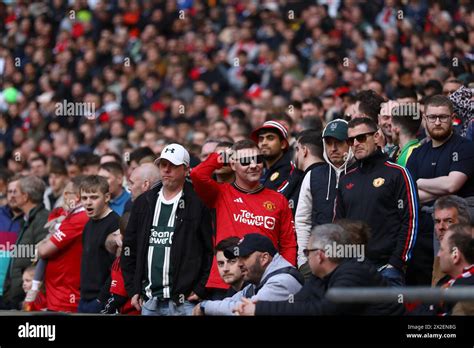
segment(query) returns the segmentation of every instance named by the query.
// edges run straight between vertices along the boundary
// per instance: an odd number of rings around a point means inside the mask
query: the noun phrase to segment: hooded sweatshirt
[[[327,155],[324,140],[323,143],[323,156],[326,162],[316,166],[310,171],[306,173],[302,183],[297,207],[295,215],[295,225],[297,237],[298,249],[297,263],[299,267],[307,261],[302,251],[307,247],[311,231],[314,226],[332,222],[335,197],[341,176],[354,166],[353,154],[350,148],[345,162],[339,167],[335,166],[329,159]]]

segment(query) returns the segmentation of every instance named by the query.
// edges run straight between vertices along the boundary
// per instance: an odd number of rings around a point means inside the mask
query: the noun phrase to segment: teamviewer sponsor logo
[[[250,226],[254,226],[258,227],[262,226],[267,229],[273,230],[275,227],[275,218],[266,216],[258,216],[246,210],[241,210],[239,214],[233,214],[234,221],[249,225]]]
[[[18,338],[46,338],[50,341],[55,341],[55,325],[37,325],[27,322],[23,325],[19,325],[18,330]]]
[[[273,230],[275,227],[275,218],[266,216],[265,218],[264,216],[264,227],[268,229]]]

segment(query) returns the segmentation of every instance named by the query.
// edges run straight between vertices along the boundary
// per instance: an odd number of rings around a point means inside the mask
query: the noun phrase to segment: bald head
[[[144,163],[139,166],[133,170],[130,176],[129,181],[129,188],[131,192],[132,201],[136,199],[138,196],[147,191],[157,182],[160,180],[160,175],[158,167],[152,163]]]

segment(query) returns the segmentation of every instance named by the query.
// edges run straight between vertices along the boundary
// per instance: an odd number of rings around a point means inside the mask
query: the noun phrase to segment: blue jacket
[[[126,203],[130,200],[131,194],[123,188],[122,190],[122,194],[109,202],[109,207],[116,213],[120,216],[122,216],[124,212]]]
[[[0,206],[0,296],[4,295],[3,294],[3,286],[10,260],[10,250],[13,245],[15,245],[21,226],[21,215],[14,218],[10,208],[6,205],[4,206]]]

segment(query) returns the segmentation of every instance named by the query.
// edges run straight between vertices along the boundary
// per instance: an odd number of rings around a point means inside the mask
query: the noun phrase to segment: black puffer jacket
[[[210,271],[213,257],[211,216],[209,210],[202,202],[196,194],[191,184],[186,182],[184,186],[182,199],[184,204],[179,203],[176,215],[176,225],[171,248],[171,277],[172,281],[171,298],[177,303],[183,296],[187,297],[192,291],[202,298],[206,295],[205,287]],[[161,183],[155,187],[139,196],[133,204],[129,222],[124,236],[121,263],[126,289],[130,297],[142,293],[142,284],[145,274],[149,238],[158,194],[162,187]]]
[[[255,315],[288,315],[292,316],[299,315],[401,315],[405,312],[403,305],[396,303],[373,303],[369,304],[357,303],[337,303],[329,301],[324,297],[329,288],[376,287],[383,287],[388,286],[384,279],[368,261],[360,262],[354,259],[350,259],[344,261],[331,273],[321,279],[315,278],[310,281],[306,282],[303,288],[295,297],[295,301],[291,304],[289,301],[275,302],[257,302]],[[299,295],[302,291],[304,295]]]

